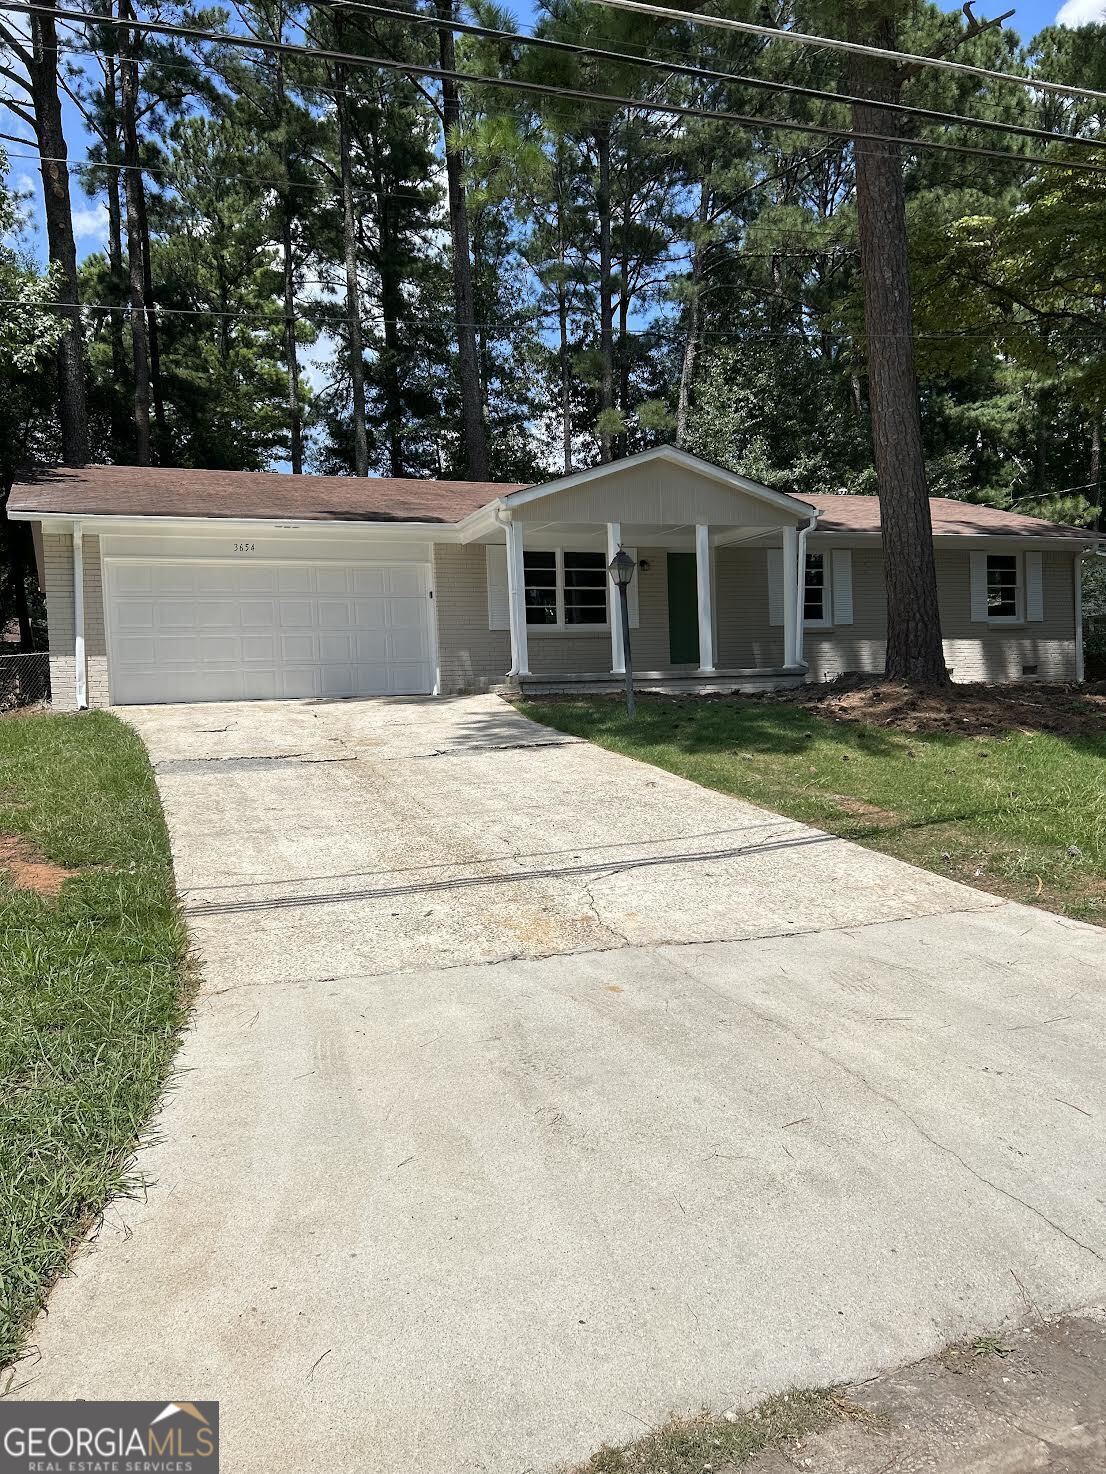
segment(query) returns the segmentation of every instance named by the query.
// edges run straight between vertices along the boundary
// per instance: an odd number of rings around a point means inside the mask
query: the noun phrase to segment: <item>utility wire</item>
[[[327,8],[364,13],[383,19],[395,19],[490,40],[516,42],[526,46],[646,68],[707,81],[717,81],[844,106],[858,104],[923,121],[987,130],[1054,143],[1070,143],[1101,150],[1102,141],[1016,123],[981,119],[961,114],[816,88],[649,56],[549,38],[528,33],[496,29],[464,21],[444,19],[425,13],[385,7],[360,0],[327,0]]]
[[[907,140],[896,134],[885,134],[678,104],[644,100],[582,89],[561,87],[518,79],[480,75],[392,58],[373,57],[334,49],[279,42],[159,22],[99,17],[53,7],[6,0],[5,9],[18,14],[46,15],[60,21],[84,25],[109,25],[135,32],[169,35],[219,45],[232,45],[273,54],[288,54],[363,70],[383,69],[469,86],[484,86],[583,103],[595,108],[695,118],[708,121],[734,123],[746,128],[810,134],[849,141],[862,152],[861,143],[887,144],[911,152],[922,150],[1094,174],[1106,174],[1106,164],[1094,164],[926,139]]]
[[[909,338],[933,342],[951,342],[1011,336],[1019,330],[1011,325],[981,325],[935,332],[869,334],[862,330],[852,333],[831,331],[814,324],[805,324],[790,331],[760,330],[745,333],[740,329],[704,330],[701,335],[741,342],[774,339],[796,342],[826,339],[836,342],[858,343],[874,338]],[[270,313],[202,308],[176,308],[146,303],[143,311],[158,316],[175,316],[263,322],[276,329],[288,321],[288,315],[279,311]],[[0,298],[0,307],[18,308],[24,311],[74,311],[132,313],[131,304],[36,302],[29,303],[16,298]],[[644,328],[626,328],[626,336],[637,338],[675,336],[677,324],[671,321]],[[371,326],[401,326],[421,323],[419,318],[390,318],[374,315],[363,319]],[[1106,336],[1106,327],[1068,325],[1068,332],[1093,335],[1097,339]],[[509,330],[520,324],[511,322],[464,322],[465,327]],[[312,314],[322,320],[349,322],[348,313],[341,311]],[[294,315],[292,320],[310,324],[310,316]],[[550,318],[552,310],[536,315]],[[519,318],[520,323],[529,315],[524,313]],[[457,326],[451,317],[448,327]]]
[[[990,81],[996,81],[1074,98],[1106,103],[1106,91],[1028,77],[940,57],[926,56],[844,40],[648,3],[643,0],[585,0],[588,3],[699,26],[720,28],[810,47],[835,50],[913,67],[927,67],[946,70]]]

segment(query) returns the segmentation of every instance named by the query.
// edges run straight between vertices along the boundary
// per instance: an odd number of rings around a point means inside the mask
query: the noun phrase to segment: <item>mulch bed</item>
[[[762,698],[803,705],[831,719],[915,732],[953,733],[972,736],[994,736],[1010,730],[1046,732],[1066,736],[1106,736],[1106,680],[1088,684],[957,684],[948,689],[916,690],[869,676],[845,676],[829,683],[813,684]]]

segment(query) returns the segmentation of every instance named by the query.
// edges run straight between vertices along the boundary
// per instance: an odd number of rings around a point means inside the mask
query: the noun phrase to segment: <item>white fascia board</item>
[[[362,519],[343,520],[216,517],[183,517],[96,515],[82,515],[79,519],[83,528],[93,533],[120,534],[157,531],[169,534],[206,535],[224,535],[237,529],[287,531],[348,539],[352,533],[359,532],[379,541],[411,541],[455,543],[461,541],[459,524],[416,522],[387,522]],[[63,532],[71,530],[76,519],[72,513],[66,515],[44,512],[15,511],[8,514],[12,520],[41,522],[45,531]]]
[[[664,461],[695,472],[732,490],[738,491],[777,507],[797,519],[809,519],[815,512],[814,507],[788,494],[776,491],[674,447],[664,446],[650,449],[616,461],[605,463],[547,482],[504,495],[500,500],[503,507],[508,509],[598,480],[655,461]]]

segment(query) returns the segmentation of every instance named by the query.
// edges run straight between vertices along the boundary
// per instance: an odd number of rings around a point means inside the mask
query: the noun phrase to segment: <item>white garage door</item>
[[[424,564],[356,565],[216,561],[146,562],[130,558],[105,560],[111,696],[119,704],[248,699],[355,696],[428,693],[434,685],[429,568]]]

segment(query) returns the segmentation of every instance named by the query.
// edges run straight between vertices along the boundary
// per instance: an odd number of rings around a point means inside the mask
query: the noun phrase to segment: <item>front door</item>
[[[694,553],[674,552],[667,553],[667,574],[670,652],[670,664],[699,666],[698,604],[696,560]]]

